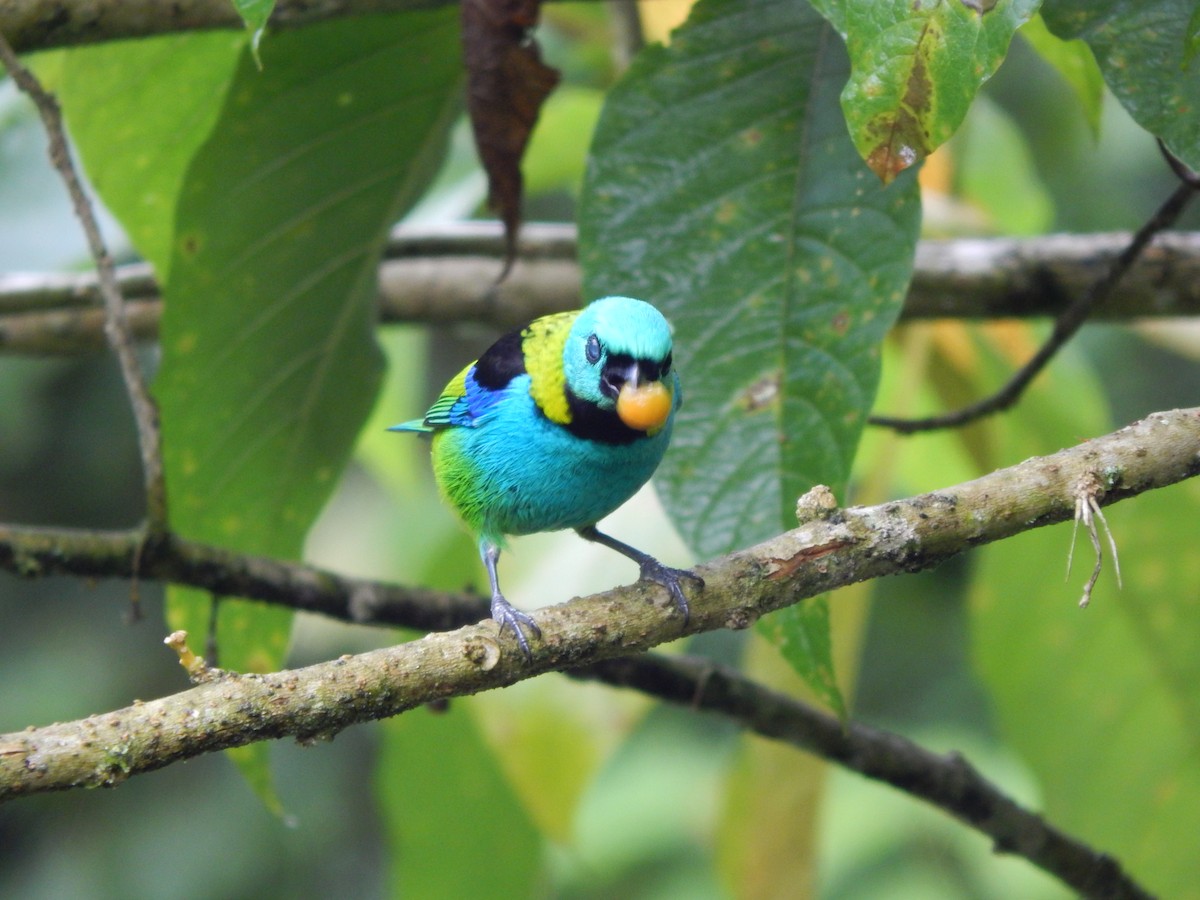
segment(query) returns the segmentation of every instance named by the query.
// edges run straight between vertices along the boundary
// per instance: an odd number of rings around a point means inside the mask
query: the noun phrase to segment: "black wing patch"
[[[523,336],[520,329],[505,334],[486,350],[476,363],[475,380],[481,387],[491,390],[500,390],[516,377],[526,372],[522,347]]]

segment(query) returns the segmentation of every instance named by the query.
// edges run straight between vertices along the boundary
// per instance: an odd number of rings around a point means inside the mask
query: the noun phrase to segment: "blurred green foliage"
[[[417,896],[714,897],[771,890],[800,896],[814,873],[821,897],[1060,897],[1064,890],[1020,861],[995,856],[981,838],[904,797],[851,776],[829,774],[799,753],[749,742],[725,722],[556,676],[341,734],[332,744],[276,747],[272,767],[284,816],[272,815],[218,757],[202,758],[103,792],[34,797],[0,807],[0,895],[27,897]],[[838,678],[855,717],[901,731],[938,750],[958,749],[1022,801],[1125,861],[1152,890],[1195,897],[1195,810],[1200,808],[1191,623],[1196,600],[1195,533],[1200,496],[1187,486],[1129,502],[1110,512],[1126,584],[1120,592],[1106,575],[1086,613],[1074,607],[1091,562],[1087,543],[1077,546],[1074,576],[1062,583],[1070,529],[1042,530],[925,573],[831,597]],[[274,139],[317,117],[299,80],[273,120],[249,115],[222,150],[219,134],[239,121],[222,111],[282,74],[285,38],[265,38],[262,76],[245,55],[247,35],[186,35],[47,54],[34,61],[61,93],[89,176],[139,252],[175,280],[179,234],[209,227],[249,253],[263,208],[355,184],[364,158],[339,146],[326,180],[310,174],[260,200],[235,186],[259,125]],[[1173,187],[1151,139],[1108,94],[1101,104],[1088,54],[1053,37],[1091,34],[1063,2],[1027,42],[1019,36],[948,144],[925,168],[926,230],[941,233],[1029,234],[1135,228]],[[423,445],[382,431],[424,407],[437,388],[495,336],[469,326],[426,333],[396,327],[379,336],[390,367],[377,400],[368,376],[330,402],[350,408],[311,508],[330,490],[353,437],[355,454],[306,541],[305,558],[351,573],[458,588],[480,583],[476,554],[432,489]],[[941,487],[1102,432],[1148,410],[1195,402],[1196,361],[1124,327],[1092,327],[1014,413],[960,432],[903,439],[869,430],[855,457],[856,426],[826,479],[845,482],[844,502],[869,502]],[[113,362],[100,355],[66,362],[0,358],[0,519],[48,525],[123,527],[138,521],[141,497],[133,428]],[[0,573],[0,731],[76,717],[181,689],[185,678],[165,648],[161,592],[143,585],[144,622],[126,626],[127,586],[56,579],[27,583]],[[582,177],[594,124],[630,114],[602,103],[637,101],[637,84],[669,77],[673,51],[650,51],[617,91],[604,5],[550,5],[539,37],[567,82],[546,108],[527,161],[528,216],[572,220],[597,199]],[[983,395],[1032,347],[1045,329],[907,325],[885,343],[877,409],[915,415]],[[62,191],[46,168],[36,116],[0,83],[0,271],[82,265],[82,243]],[[366,261],[387,220],[433,183],[412,216],[424,220],[482,212],[483,186],[462,126],[444,146],[448,120],[406,118],[417,147],[410,181],[382,192],[370,228],[346,240]],[[568,535],[516,540],[508,579],[517,603],[529,607],[613,584],[612,563]],[[287,659],[292,666],[403,639],[403,634],[298,617]],[[649,491],[612,518],[613,531],[679,565],[692,558]],[[627,278],[664,279],[678,245],[697,239],[689,208],[713,199],[687,180],[680,202],[651,223],[658,258]],[[678,164],[720,129],[713,111],[698,105],[659,126],[643,164]],[[196,288],[184,328],[226,309],[225,340],[237,340],[237,303],[269,308],[282,276],[255,288],[250,264],[237,292]],[[702,429],[722,399],[698,389],[715,354],[683,359],[702,331],[684,302],[675,307],[688,412]],[[261,385],[306,338],[264,326],[264,341],[245,344],[245,369]],[[205,515],[244,514],[252,543],[280,524],[242,490]],[[746,635],[700,635],[687,648],[731,664],[747,658]],[[758,636],[748,650],[755,675],[801,692]],[[712,487],[677,454],[667,466],[667,493]],[[645,238],[637,224],[591,221],[613,246]],[[745,348],[746,308],[735,307],[722,332],[732,353]],[[711,285],[736,296],[754,267],[745,261]],[[756,858],[748,835],[776,835],[788,856]],[[353,296],[365,311],[364,263],[353,288],[339,287],[322,317]],[[380,19],[342,25],[361,41],[381,37]],[[402,147],[371,145],[364,152],[403,168]],[[248,445],[281,423],[267,416],[241,438]],[[1108,3],[1119,34],[1135,3]],[[297,235],[295,258],[310,264],[318,254]],[[217,439],[227,432],[210,410],[199,412]],[[752,108],[736,91],[722,115]],[[865,594],[873,600],[863,629],[854,623]],[[679,525],[693,549],[710,538]],[[798,488],[773,486],[780,509]],[[728,246],[710,233],[704,257]],[[708,21],[728,8],[708,0]],[[107,217],[114,245],[128,243]],[[1112,52],[1099,65],[1113,78]]]

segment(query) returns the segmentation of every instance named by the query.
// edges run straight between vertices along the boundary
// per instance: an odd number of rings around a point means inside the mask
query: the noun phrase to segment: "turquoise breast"
[[[436,433],[433,445],[434,472],[442,492],[472,530],[499,543],[503,536],[590,526],[616,509],[648,481],[664,455],[670,439],[671,420],[656,434],[615,446],[575,436],[569,430],[545,418],[530,395],[530,377],[526,374],[514,378],[503,390],[503,395],[473,427],[453,427]]]

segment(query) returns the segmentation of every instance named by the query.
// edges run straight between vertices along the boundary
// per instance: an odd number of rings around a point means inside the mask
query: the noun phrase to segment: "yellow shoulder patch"
[[[526,370],[531,380],[530,394],[544,414],[552,421],[565,425],[572,421],[566,395],[563,357],[566,340],[573,324],[579,314],[579,310],[540,317],[522,331],[522,349]]]

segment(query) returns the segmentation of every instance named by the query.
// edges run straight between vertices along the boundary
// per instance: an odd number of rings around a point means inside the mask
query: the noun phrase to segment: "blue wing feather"
[[[484,416],[504,394],[504,389],[496,390],[481,386],[476,377],[476,364],[472,363],[455,377],[429,409],[423,419],[408,421],[392,427],[387,430],[423,433],[431,433],[447,427],[475,427]]]
[[[499,389],[488,388],[478,383],[475,377],[475,369],[472,367],[465,380],[465,395],[456,406],[454,412],[456,419],[452,424],[475,426],[506,394],[512,382]]]

